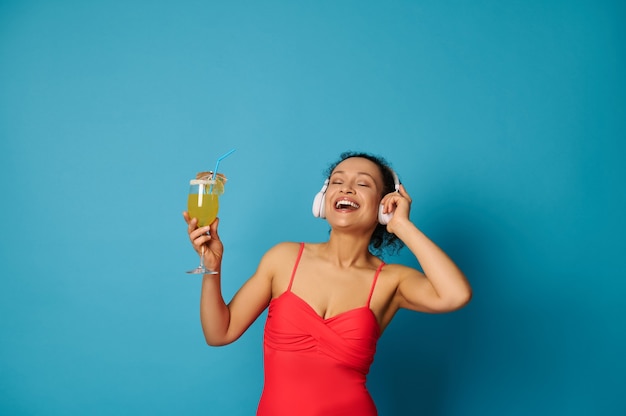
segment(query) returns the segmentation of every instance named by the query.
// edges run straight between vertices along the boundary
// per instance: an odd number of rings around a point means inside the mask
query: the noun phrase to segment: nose
[[[347,194],[352,194],[354,193],[354,189],[351,183],[347,182],[344,182],[341,187],[341,192]]]

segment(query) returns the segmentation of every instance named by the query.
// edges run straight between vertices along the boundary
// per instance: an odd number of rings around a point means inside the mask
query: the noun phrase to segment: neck
[[[371,233],[364,235],[356,235],[353,233],[343,233],[336,230],[331,230],[329,241],[322,245],[324,253],[328,260],[342,267],[347,267],[368,262],[372,255],[368,249]]]

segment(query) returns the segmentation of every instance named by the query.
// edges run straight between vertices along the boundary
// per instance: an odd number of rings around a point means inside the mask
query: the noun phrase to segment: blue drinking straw
[[[218,158],[216,163],[214,171],[213,170],[212,181],[216,180],[215,179],[217,174],[219,164],[221,160],[222,160],[234,152],[236,149],[232,148],[234,149],[232,149],[223,155]],[[213,184],[211,184],[209,191],[209,193],[212,193]]]

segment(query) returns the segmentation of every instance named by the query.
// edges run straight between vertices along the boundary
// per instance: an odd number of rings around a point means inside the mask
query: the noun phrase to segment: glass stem
[[[204,262],[204,256],[205,246],[204,243],[201,247],[200,262],[200,267],[201,269],[205,269]]]

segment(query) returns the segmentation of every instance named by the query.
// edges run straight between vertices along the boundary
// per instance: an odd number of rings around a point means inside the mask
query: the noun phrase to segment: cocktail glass
[[[219,196],[223,194],[226,177],[221,174],[213,175],[213,172],[207,172],[199,174],[197,178],[190,181],[187,207],[190,218],[196,218],[198,222],[198,227],[208,226],[216,219],[219,208]],[[192,270],[186,272],[190,274],[216,274],[219,272],[206,269],[204,262],[204,257],[205,245],[201,245],[200,262],[198,267]]]

